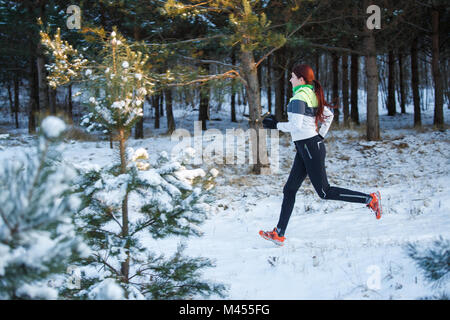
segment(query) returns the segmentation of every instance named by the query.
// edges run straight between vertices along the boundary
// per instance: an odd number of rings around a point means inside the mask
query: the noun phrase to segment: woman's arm
[[[277,125],[277,129],[278,129],[285,132],[291,132],[297,130],[298,130],[302,127],[303,121],[303,117],[305,117],[301,114],[291,113],[289,111],[288,116],[288,122],[278,122]]]
[[[334,117],[334,113],[327,107],[325,105],[323,113],[324,112],[325,119],[323,123],[321,125],[318,134],[324,138],[327,133]]]
[[[295,99],[297,100],[291,100],[287,107],[288,118],[288,122],[278,122],[277,129],[287,132],[295,131],[301,129],[303,124],[303,118],[305,113],[305,109],[307,105],[305,101]]]

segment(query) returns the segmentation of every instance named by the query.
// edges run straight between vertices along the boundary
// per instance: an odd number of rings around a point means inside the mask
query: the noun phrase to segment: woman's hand
[[[274,115],[269,115],[265,117],[262,122],[263,126],[263,128],[268,129],[277,129],[277,125],[278,121],[276,119]]]

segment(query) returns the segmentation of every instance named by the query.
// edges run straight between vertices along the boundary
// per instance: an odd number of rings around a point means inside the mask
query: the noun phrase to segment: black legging
[[[294,141],[297,150],[294,162],[288,179],[283,189],[284,194],[279,221],[277,225],[280,237],[284,235],[286,228],[294,206],[296,194],[307,174],[311,182],[320,198],[330,200],[339,200],[348,202],[363,203],[368,203],[372,197],[368,194],[337,187],[330,186],[328,182],[324,163],[325,161],[326,150],[324,142],[321,137],[318,135],[307,139]]]

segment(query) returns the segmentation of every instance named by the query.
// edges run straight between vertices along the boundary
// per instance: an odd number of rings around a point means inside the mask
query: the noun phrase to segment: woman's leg
[[[315,136],[303,143],[301,143],[300,150],[303,156],[305,166],[309,177],[317,193],[322,199],[335,200],[358,203],[363,203],[367,204],[372,198],[369,194],[362,193],[357,191],[331,186],[329,184],[327,178],[325,167],[325,162],[326,150],[324,142],[319,136]]]
[[[277,227],[279,231],[278,235],[283,237],[289,220],[295,203],[296,194],[307,174],[307,172],[302,158],[298,150],[297,150],[293,165],[290,172],[288,179],[283,189],[283,200],[281,208],[281,211]]]

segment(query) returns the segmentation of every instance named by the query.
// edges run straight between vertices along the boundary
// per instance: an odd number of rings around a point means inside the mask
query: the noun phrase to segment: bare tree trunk
[[[246,82],[246,89],[249,108],[249,124],[250,130],[251,150],[250,150],[253,161],[253,166],[252,171],[256,174],[267,173],[270,168],[267,152],[265,130],[262,130],[261,121],[261,109],[259,85],[257,75],[257,70],[252,52],[248,51],[242,51],[240,52],[243,77]]]
[[[395,67],[394,54],[392,50],[390,50],[388,54],[388,100],[387,102],[388,116],[394,116],[396,113],[396,109],[395,88],[395,71],[394,73]]]
[[[202,123],[202,129],[203,131],[207,130],[207,128],[206,121],[209,120],[210,97],[210,87],[208,83],[205,83],[205,84],[199,87],[200,98],[199,111],[198,120],[203,122]],[[205,63],[202,67],[206,70],[210,69],[209,68],[209,65]]]
[[[159,102],[158,100],[158,105],[160,109],[159,111],[160,117],[164,117],[165,114],[164,109],[164,95],[162,92],[159,96],[158,94]]]
[[[128,207],[128,193],[126,193],[124,198],[122,202],[122,230],[121,235],[125,242],[125,248],[127,253],[127,257],[125,261],[121,262],[121,274],[125,283],[129,283],[129,270],[130,264],[129,241],[125,241],[129,233]],[[127,163],[126,158],[126,139],[127,139],[125,131],[122,127],[118,132],[119,146],[120,157],[121,165],[121,174],[126,174],[126,167]]]
[[[348,127],[350,122],[349,111],[349,89],[348,68],[348,54],[343,54],[342,59],[342,99],[343,99],[342,103],[343,107],[343,117],[344,127]]]
[[[320,79],[320,56],[316,51],[315,56],[315,77],[316,79]]]
[[[40,110],[45,112],[43,113],[48,113],[55,114],[50,108],[50,100],[49,93],[50,89],[47,85],[45,65],[45,60],[42,51],[42,46],[40,41],[37,46],[37,61],[36,59],[37,67],[38,84],[39,90],[39,102]]]
[[[144,128],[145,108],[144,110],[145,103],[143,103],[142,106],[143,110],[142,114],[143,114],[141,118],[136,122],[135,127],[135,139],[143,139],[144,137]],[[141,30],[138,23],[136,21],[136,16],[134,16],[133,21],[134,19],[133,26],[133,32],[134,40],[136,41],[140,41],[141,39]]]
[[[414,110],[414,127],[418,127],[422,126],[421,121],[420,95],[419,92],[418,59],[418,41],[416,37],[411,44],[411,83],[413,96]]]
[[[261,64],[257,69],[257,75],[259,90],[259,94],[261,97],[261,93],[263,86],[262,77],[262,73],[263,69],[262,67],[263,65]]]
[[[208,119],[208,114],[210,95],[209,84],[204,84],[206,85],[203,85],[199,88],[200,92],[200,98],[199,113],[198,120],[203,122],[202,123],[202,130],[207,130],[206,122]]]
[[[275,116],[278,121],[287,121],[287,116],[284,112],[285,106],[284,108],[285,98],[285,86],[284,79],[285,81],[284,72],[284,55],[285,51],[283,47],[274,53],[274,65],[275,91]]]
[[[19,128],[19,125],[18,116],[20,104],[19,99],[19,78],[16,72],[14,75],[14,104],[15,122],[16,128]]]
[[[434,122],[434,125],[440,129],[444,129],[443,99],[442,83],[440,69],[439,36],[439,10],[437,7],[433,7],[432,10],[432,69],[434,82],[435,94]]]
[[[160,95],[159,93],[153,96],[152,97],[152,103],[153,107],[155,110],[155,129],[159,129],[159,123],[160,115],[159,110],[161,109],[159,106],[159,104],[161,100],[159,96]]]
[[[399,69],[399,74],[400,100],[400,104],[401,112],[402,114],[406,113],[406,101],[405,88],[404,81],[403,62],[403,53],[400,52],[398,55]]]
[[[271,64],[271,56],[268,56],[267,61],[267,69],[266,73],[267,79],[267,94],[268,108],[268,112],[271,113],[272,113],[272,87]]]
[[[358,125],[360,124],[359,119],[358,100],[359,78],[358,76],[359,72],[359,56],[355,54],[351,54],[351,110],[351,118],[354,124]]]
[[[445,77],[442,77],[443,81],[444,101],[444,103],[446,103],[448,107],[447,107],[450,111],[450,85],[449,80],[447,76],[443,76]],[[444,75],[447,75],[449,72],[449,59],[443,59],[443,61],[441,61],[441,67],[443,67],[442,70]]]
[[[248,102],[247,98],[248,99],[246,90],[245,86],[241,86],[241,93],[242,99],[242,103],[244,106],[244,112],[245,114],[245,109],[248,103]]]
[[[333,51],[332,56],[332,77],[333,81],[332,86],[332,104],[335,105],[339,105],[339,87],[338,78],[339,56],[335,53]],[[336,124],[339,124],[339,108],[335,108],[337,109],[334,109],[334,120]]]
[[[329,83],[329,54],[326,53],[324,56],[324,64],[325,68],[324,73],[324,80],[322,83],[324,89],[326,93],[326,101],[331,101],[330,98],[330,92],[332,92],[328,89],[330,88]]]
[[[143,139],[144,137],[144,126],[143,128],[144,122],[144,114],[137,122],[135,126],[135,139]]]
[[[285,98],[283,106],[284,106],[284,111],[287,115],[287,105],[290,100],[293,96],[293,89],[292,85],[289,80],[291,76],[292,69],[295,64],[294,59],[294,52],[293,50],[286,47],[286,52],[285,56],[286,58],[283,75],[284,76],[285,90]]]
[[[155,116],[154,127],[155,129],[159,129],[160,127],[160,115],[159,110],[160,112],[159,101],[160,101],[159,94],[156,94],[151,97],[151,103],[153,110],[154,108]],[[147,100],[150,104],[150,100],[147,96]]]
[[[49,110],[50,114],[55,115],[56,115],[57,111],[57,88],[53,89],[49,87],[47,87],[48,96],[49,108],[50,106]]]
[[[38,83],[39,88],[38,92],[39,98],[39,108],[41,112],[47,113],[56,114],[54,107],[50,109],[51,103],[55,101],[51,101],[50,89],[47,83],[47,73],[45,67],[45,58],[42,45],[40,41],[38,41],[36,47],[36,56]],[[45,14],[46,5],[45,1],[36,1],[34,5],[39,7],[39,17],[45,22],[46,12]]]
[[[379,118],[378,109],[378,73],[375,39],[372,30],[365,28],[365,33],[364,45],[366,50],[365,63],[367,83],[367,130],[366,134],[369,141],[380,139]]]
[[[7,87],[8,97],[10,108],[10,114],[11,118],[13,118],[14,110],[13,96],[11,88],[11,81],[9,78],[7,81]]]
[[[36,114],[39,109],[39,98],[37,74],[36,61],[33,53],[30,57],[30,70],[29,77],[30,93],[28,118],[28,133],[32,134],[36,133]]]
[[[174,130],[175,132],[175,122],[173,114],[172,105],[172,93],[170,88],[169,88],[164,91],[165,96],[165,100],[167,121],[167,127],[168,129],[167,134],[171,135]]]
[[[231,92],[231,122],[237,122],[236,115],[236,94],[234,90],[234,86],[233,84],[230,88]]]
[[[236,94],[235,89],[236,83],[233,78],[232,80],[231,78],[231,84],[230,88],[231,92],[231,121],[233,122],[237,122],[236,115]],[[234,65],[235,65],[236,62],[235,51],[233,48],[231,58],[231,64]]]
[[[73,124],[73,109],[72,92],[72,84],[69,84],[68,87],[68,98],[67,115],[70,123]]]

